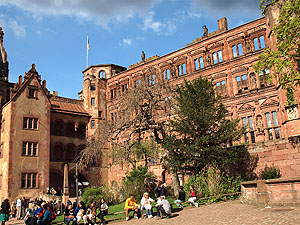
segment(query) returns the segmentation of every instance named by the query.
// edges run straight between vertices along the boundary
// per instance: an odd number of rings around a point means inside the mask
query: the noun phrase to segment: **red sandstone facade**
[[[297,106],[293,108],[287,108],[285,104],[286,100],[285,94],[275,79],[269,84],[266,78],[269,70],[263,71],[259,74],[255,73],[253,67],[264,48],[274,48],[275,44],[274,38],[270,37],[270,28],[275,22],[274,13],[267,13],[266,18],[261,18],[232,29],[228,31],[226,18],[222,18],[218,22],[219,29],[195,40],[191,43],[180,49],[162,56],[153,56],[131,66],[127,69],[118,65],[108,64],[93,65],[83,70],[83,90],[79,92],[79,100],[58,97],[56,93],[50,94],[46,87],[46,82],[42,83],[39,75],[33,67],[24,78],[20,77],[19,81],[13,89],[8,82],[8,71],[1,81],[10,95],[6,101],[6,93],[2,92],[2,107],[0,175],[0,199],[7,197],[13,199],[21,195],[29,198],[37,195],[48,187],[62,187],[63,177],[63,167],[65,163],[70,163],[70,172],[69,176],[70,188],[74,190],[74,165],[73,161],[79,151],[85,147],[85,138],[92,136],[101,120],[110,120],[118,113],[115,100],[115,96],[122,94],[127,88],[133,88],[144,70],[152,67],[151,82],[152,86],[163,80],[167,80],[174,85],[201,77],[210,79],[215,84],[216,92],[223,96],[223,102],[229,111],[228,118],[240,118],[242,126],[246,127],[247,131],[240,142],[249,144],[249,151],[259,156],[258,170],[266,164],[274,164],[280,168],[284,177],[300,176],[300,160],[299,145],[297,141],[300,134],[300,123]],[[108,164],[90,166],[89,171],[83,171],[80,177],[81,181],[88,181],[92,184],[108,183],[114,187],[119,186],[128,168],[121,168],[117,166]],[[149,167],[161,179],[166,172],[157,164]],[[28,156],[28,145],[33,150],[34,143],[37,148],[37,155]],[[29,126],[29,118],[38,118],[36,129],[27,129],[35,126],[32,119]],[[299,100],[300,91],[296,89],[295,98]],[[28,118],[27,125],[25,125],[24,118]],[[25,141],[25,149],[23,154],[23,145]]]

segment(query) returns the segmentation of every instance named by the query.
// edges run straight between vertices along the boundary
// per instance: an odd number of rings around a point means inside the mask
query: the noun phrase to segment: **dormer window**
[[[37,88],[33,87],[28,87],[27,97],[29,98],[33,98],[37,99]]]

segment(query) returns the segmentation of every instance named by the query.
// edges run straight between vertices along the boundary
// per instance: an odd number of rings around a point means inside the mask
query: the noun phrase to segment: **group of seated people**
[[[108,206],[104,199],[101,199],[98,208],[96,202],[92,202],[87,208],[84,203],[84,202],[80,201],[76,207],[73,206],[73,204],[69,203],[66,206],[66,208],[64,212],[65,218],[65,223],[68,225],[72,222],[72,225],[79,224],[82,219],[84,224],[92,224],[92,223],[96,224],[96,220],[98,216],[101,222],[101,225],[105,224],[105,220],[104,218],[108,213]],[[99,213],[97,215],[97,209],[99,209]]]
[[[51,223],[51,221],[55,219],[56,217],[55,213],[52,211],[50,206],[46,202],[42,202],[40,205],[33,202],[31,203],[29,203],[29,204],[24,217],[24,224],[27,225],[47,225]]]

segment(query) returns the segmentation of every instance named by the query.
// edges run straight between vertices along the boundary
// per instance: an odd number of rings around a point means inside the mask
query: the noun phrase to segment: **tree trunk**
[[[173,185],[174,195],[177,199],[179,195],[179,188],[180,184],[179,186],[178,174],[176,172],[172,171],[171,170],[171,174],[170,172],[172,179],[172,183]]]

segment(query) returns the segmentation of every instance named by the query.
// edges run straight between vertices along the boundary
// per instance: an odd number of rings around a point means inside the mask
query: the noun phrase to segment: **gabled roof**
[[[19,79],[19,83],[15,83],[14,87],[10,90],[12,94],[12,96],[8,102],[4,105],[2,106],[4,107],[8,104],[13,101],[16,101],[21,94],[22,94],[25,89],[35,77],[38,80],[38,84],[41,90],[46,97],[50,104],[51,104],[50,100],[49,99],[49,91],[41,85],[41,77],[38,73],[35,68],[35,64],[32,64],[32,66],[30,70],[26,73],[25,74],[24,78],[24,82],[22,82],[22,77],[20,75]],[[45,82],[44,80],[43,82]],[[20,78],[21,77],[21,80]]]

